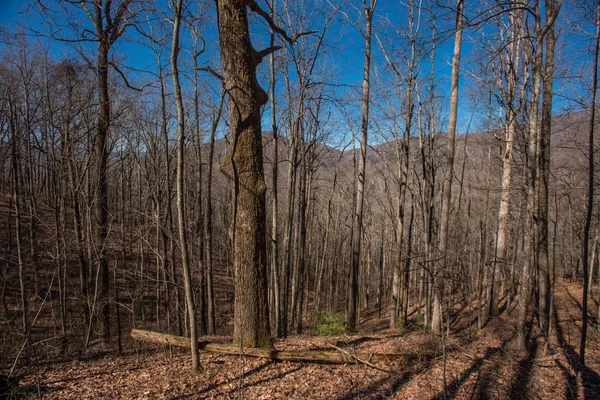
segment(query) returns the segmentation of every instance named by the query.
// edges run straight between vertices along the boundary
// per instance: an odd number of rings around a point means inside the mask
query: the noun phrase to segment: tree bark
[[[507,114],[507,123],[505,137],[505,148],[502,160],[502,182],[501,197],[498,215],[498,223],[495,256],[493,267],[488,309],[488,313],[493,316],[498,314],[498,285],[497,274],[499,274],[499,268],[505,268],[507,264],[506,259],[508,221],[510,206],[512,174],[513,149],[517,124],[518,110],[515,104],[520,55],[520,41],[519,37],[522,12],[517,10],[510,15],[511,27],[508,64],[512,67],[508,73],[506,90],[508,107]]]
[[[234,200],[231,233],[233,248],[233,264],[235,271],[235,302],[233,343],[242,347],[272,347],[270,335],[268,305],[266,259],[266,187],[264,179],[260,107],[268,101],[267,95],[257,82],[256,69],[264,55],[254,49],[251,45],[246,8],[246,0],[218,0],[217,5],[219,38],[221,51],[221,59],[224,70],[224,82],[228,97],[228,106],[230,118],[231,152],[222,165],[222,171],[231,179]]]
[[[464,0],[458,0],[456,12],[456,28],[452,67],[450,109],[448,128],[448,133],[447,146],[448,156],[443,186],[443,191],[439,240],[439,256],[442,262],[441,269],[434,272],[433,287],[433,296],[434,300],[432,314],[431,329],[434,334],[441,334],[441,299],[443,292],[443,276],[448,265],[448,260],[447,253],[451,197],[452,182],[454,173],[455,141],[457,119],[458,103],[459,77],[463,24],[463,14]]]
[[[548,341],[550,337],[549,327],[550,309],[550,266],[548,236],[548,220],[551,140],[553,84],[554,80],[554,63],[555,35],[554,23],[547,30],[545,38],[545,62],[543,74],[542,114],[538,145],[539,149],[538,167],[539,171],[538,224],[537,250],[538,268],[538,313],[540,328]],[[556,7],[560,7],[560,1],[546,0],[546,21],[550,19],[553,13],[558,12]]]
[[[350,288],[348,308],[348,328],[351,332],[356,330],[358,315],[359,283],[358,284],[363,229],[364,187],[365,187],[366,157],[368,142],[368,132],[370,88],[371,48],[372,18],[377,4],[377,0],[369,0],[369,4],[364,0],[363,4],[366,25],[364,34],[365,48],[363,79],[361,134],[361,143],[358,174],[356,185],[356,191],[352,235],[352,252],[350,280]]]
[[[178,0],[175,6],[175,12],[173,36],[171,55],[172,76],[177,108],[178,125],[177,126],[178,139],[177,152],[177,176],[176,180],[177,190],[177,203],[179,234],[182,262],[185,295],[189,321],[189,327],[192,357],[192,372],[198,372],[200,366],[197,345],[197,331],[191,272],[190,267],[185,214],[184,193],[184,172],[185,128],[184,109],[179,78],[179,71],[177,63],[180,49],[179,35],[183,0]]]
[[[588,278],[587,274],[588,272],[589,242],[591,225],[593,213],[594,189],[594,161],[595,157],[594,144],[594,136],[596,109],[596,103],[598,79],[598,63],[600,44],[600,0],[598,4],[596,18],[596,34],[594,48],[594,62],[590,121],[588,134],[589,138],[588,149],[588,192],[586,218],[584,228],[582,261],[584,273],[584,279],[582,305],[582,327],[580,343],[580,355],[579,360],[582,365],[585,365],[585,357],[587,333],[588,319],[587,311],[588,307],[588,287],[586,283]],[[597,312],[600,317],[600,304]]]
[[[266,349],[247,347],[242,348],[228,344],[203,342],[199,344],[199,348],[211,352],[222,354],[237,356],[243,355],[264,358],[281,361],[306,362],[345,363],[351,363],[363,360],[372,363],[377,363],[402,360],[407,358],[404,354],[393,354],[364,352],[358,352],[355,354],[336,351],[312,350],[292,350],[284,351],[273,349]],[[132,339],[136,340],[164,344],[185,348],[190,347],[191,343],[189,338],[142,330],[133,329],[131,332]]]
[[[273,289],[274,297],[275,333],[277,337],[282,337],[284,330],[282,313],[283,313],[281,297],[281,285],[279,257],[278,222],[278,151],[279,145],[277,120],[276,115],[275,87],[276,83],[275,74],[275,54],[271,53],[269,59],[270,86],[271,120],[273,144],[272,177],[272,204],[271,255],[271,266],[274,286]],[[271,48],[275,46],[275,32],[271,28],[270,43]],[[274,18],[275,6],[275,0],[270,0],[271,14],[271,18]]]

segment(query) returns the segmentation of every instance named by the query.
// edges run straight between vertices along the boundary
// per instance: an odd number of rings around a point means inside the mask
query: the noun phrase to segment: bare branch
[[[255,54],[258,58],[257,63],[258,65],[262,60],[263,58],[272,53],[282,48],[280,47],[282,46],[272,46],[260,51],[255,52]]]
[[[209,73],[218,79],[222,81],[224,81],[224,76],[221,74],[217,72],[209,66],[205,67],[196,67],[196,70],[208,72]]]
[[[138,88],[130,84],[125,75],[120,69],[113,61],[109,61],[109,63],[122,78],[126,86],[131,89],[141,92],[143,91],[143,88]]]
[[[316,33],[316,31],[310,31],[298,33],[291,38],[286,31],[278,26],[274,21],[270,15],[257,4],[255,0],[246,0],[246,5],[254,12],[261,16],[267,22],[269,26],[273,31],[277,33],[285,40],[290,44],[292,44],[297,41],[301,37],[307,35]]]

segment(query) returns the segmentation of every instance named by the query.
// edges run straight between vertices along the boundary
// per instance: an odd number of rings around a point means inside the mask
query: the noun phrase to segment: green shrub
[[[317,331],[320,336],[336,336],[343,335],[346,330],[346,323],[344,319],[340,316],[335,314],[325,314],[320,316],[319,321],[317,325]]]
[[[424,315],[422,313],[418,312],[416,315],[414,320],[416,325],[423,325],[424,323]]]
[[[404,320],[403,318],[399,318],[396,320],[395,327],[399,336],[403,336],[405,335],[407,331],[407,327],[405,325]]]

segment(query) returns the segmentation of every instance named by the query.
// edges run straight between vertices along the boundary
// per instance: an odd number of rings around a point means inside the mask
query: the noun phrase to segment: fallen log
[[[346,351],[306,350],[284,350],[253,348],[242,348],[230,344],[203,342],[199,342],[199,349],[219,354],[239,356],[239,355],[250,356],[282,361],[311,362],[340,363],[351,363],[368,361],[368,363],[376,363],[402,360],[406,360],[406,356],[398,354],[373,353],[364,351],[353,353]],[[191,343],[189,338],[150,331],[134,329],[131,332],[131,337],[135,340],[170,345],[180,347],[190,347]]]

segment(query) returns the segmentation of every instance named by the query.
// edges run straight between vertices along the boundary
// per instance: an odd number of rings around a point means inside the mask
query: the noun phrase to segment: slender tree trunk
[[[356,192],[352,234],[352,264],[350,276],[350,288],[348,308],[348,329],[355,332],[357,325],[358,317],[359,281],[358,283],[363,229],[364,187],[365,187],[366,157],[368,142],[368,132],[370,88],[371,48],[372,20],[377,2],[377,0],[369,0],[369,4],[364,0],[363,5],[365,14],[366,24],[364,35],[365,45],[363,84],[361,135],[361,147],[360,151],[358,175],[356,185]]]
[[[275,331],[277,337],[284,337],[283,316],[281,284],[279,257],[278,222],[278,180],[279,144],[275,95],[275,87],[276,83],[275,74],[275,54],[271,53],[269,59],[270,85],[271,121],[273,142],[272,179],[272,202],[271,257],[271,267],[273,275],[274,310],[275,320]],[[270,45],[273,48],[275,44],[275,32],[271,28]],[[270,0],[271,14],[271,18],[274,18],[275,6],[275,0]]]
[[[211,128],[208,161],[208,171],[206,192],[205,221],[206,258],[207,298],[207,312],[208,334],[212,335],[216,334],[215,303],[214,294],[213,271],[213,242],[212,191],[213,165],[215,141],[216,132],[222,112],[225,97],[225,93],[222,91],[217,114],[214,120]]]
[[[177,109],[178,122],[177,129],[178,136],[177,147],[177,177],[176,181],[177,189],[177,203],[179,234],[182,261],[185,295],[189,321],[189,327],[192,357],[192,371],[197,372],[200,366],[199,362],[197,332],[192,280],[190,268],[185,215],[184,192],[184,167],[185,133],[184,108],[179,78],[178,61],[178,55],[180,50],[179,33],[183,0],[178,0],[175,6],[175,14],[171,58],[172,75]]]
[[[452,182],[454,173],[455,141],[457,117],[458,105],[459,75],[463,25],[463,12],[464,0],[458,0],[456,12],[456,28],[452,67],[450,110],[448,128],[448,157],[444,180],[443,189],[439,244],[439,256],[442,263],[441,269],[434,272],[433,292],[434,302],[433,307],[431,329],[433,333],[440,334],[442,325],[441,312],[441,297],[443,293],[443,276],[448,265],[448,260],[447,253],[451,197]]]
[[[592,90],[591,113],[589,129],[588,157],[589,161],[588,170],[588,198],[583,240],[583,250],[582,259],[583,261],[584,279],[582,305],[582,327],[580,345],[580,363],[585,366],[585,358],[588,318],[587,312],[588,306],[588,288],[585,282],[587,283],[589,242],[590,233],[593,211],[594,189],[594,161],[595,157],[594,144],[594,134],[596,110],[596,103],[598,79],[598,63],[600,44],[600,0],[598,4],[596,18],[596,33],[594,51],[594,64]],[[598,314],[600,315],[600,304]]]
[[[29,334],[28,298],[26,282],[25,265],[23,257],[22,232],[22,226],[21,193],[19,160],[20,148],[17,129],[17,125],[13,102],[9,94],[8,104],[10,115],[9,119],[11,134],[11,150],[13,186],[13,191],[15,218],[15,235],[16,241],[17,259],[19,271],[19,281],[22,312],[22,323],[23,331],[26,336]]]
[[[517,327],[517,346],[524,351],[526,347],[526,327],[529,311],[529,302],[531,295],[532,274],[535,264],[535,211],[536,197],[537,143],[539,120],[539,106],[542,59],[542,43],[543,37],[541,36],[539,3],[536,3],[536,26],[537,38],[535,48],[535,54],[533,58],[533,79],[530,112],[529,116],[528,145],[526,156],[527,188],[527,197],[526,214],[524,259],[519,286],[519,299]]]
[[[292,129],[290,135],[291,136],[288,142],[288,160],[287,193],[286,207],[287,211],[286,216],[284,246],[285,250],[282,280],[282,312],[281,321],[282,333],[281,337],[287,337],[288,329],[288,315],[290,296],[290,288],[292,257],[292,244],[294,211],[294,202],[296,182],[298,150],[297,149],[298,144],[297,137],[297,129]]]
[[[546,23],[542,29],[541,24],[541,14],[539,0],[535,2],[535,20],[536,38],[532,69],[533,78],[532,85],[531,104],[529,118],[529,137],[526,161],[527,179],[527,221],[525,231],[525,247],[524,252],[526,258],[522,270],[519,289],[519,312],[517,324],[517,345],[523,351],[526,346],[526,334],[525,330],[528,316],[529,302],[531,295],[532,274],[536,272],[536,267],[538,263],[538,257],[539,209],[539,201],[540,171],[538,158],[540,155],[538,139],[540,134],[539,111],[540,89],[543,71],[543,39],[552,28],[562,2],[558,0],[546,16]]]
[[[549,327],[550,311],[550,267],[548,235],[549,182],[550,176],[551,128],[554,73],[554,56],[555,42],[554,23],[548,27],[545,39],[545,64],[543,74],[542,115],[538,144],[539,148],[539,156],[538,160],[539,176],[538,217],[538,236],[537,240],[538,252],[538,312],[540,328],[548,341],[550,337]],[[546,20],[550,19],[555,10],[556,0],[546,0]]]
[[[96,167],[95,171],[96,187],[93,192],[95,208],[94,212],[96,228],[95,237],[95,245],[96,263],[99,279],[98,305],[101,311],[101,336],[106,342],[110,337],[110,306],[109,297],[110,281],[108,263],[106,255],[106,245],[108,233],[108,185],[107,181],[108,155],[107,140],[110,123],[110,105],[108,83],[108,65],[109,39],[107,33],[103,32],[98,42],[97,61],[99,109],[100,108],[96,135],[94,141],[94,150]],[[102,9],[100,4],[94,6],[97,24],[102,25]]]
[[[205,201],[203,201],[203,165],[202,146],[203,142],[200,126],[199,92],[198,77],[198,68],[196,58],[194,56],[194,71],[193,75],[194,85],[194,122],[196,146],[197,175],[196,218],[196,222],[195,226],[197,235],[198,265],[200,273],[199,280],[200,289],[196,301],[199,303],[198,310],[200,316],[199,321],[198,333],[201,335],[206,334],[215,334],[214,320],[214,291],[209,294],[212,289],[209,285],[209,279],[212,286],[212,276],[208,278],[208,270],[209,258],[212,263],[212,254],[210,257],[206,254],[209,248],[207,234],[208,230],[206,227],[208,217],[206,215]],[[197,37],[195,37],[193,49],[195,55],[197,53]],[[217,116],[220,120],[220,109]],[[211,195],[209,191],[207,197]],[[211,135],[213,128],[211,127]]]
[[[595,268],[597,257],[598,239],[598,235],[596,235],[592,241],[593,243],[591,254],[591,259],[589,265],[589,271],[587,284],[588,286],[588,293],[591,291],[593,283],[593,279]]]
[[[303,312],[303,294],[305,286],[306,262],[307,255],[306,252],[307,225],[306,221],[307,217],[307,187],[309,184],[306,161],[307,156],[304,156],[302,163],[300,187],[299,199],[300,203],[298,218],[299,219],[298,234],[297,238],[298,242],[298,250],[297,275],[295,291],[296,295],[295,308],[296,334],[302,334]],[[302,141],[302,152],[305,153],[305,148],[304,141]]]
[[[498,222],[495,258],[492,272],[491,291],[489,298],[489,305],[488,310],[489,314],[493,316],[498,314],[498,283],[496,278],[500,268],[505,269],[507,265],[506,258],[508,221],[510,205],[512,173],[513,149],[517,124],[517,111],[515,103],[517,79],[516,73],[519,69],[520,42],[517,38],[519,34],[519,29],[517,26],[521,24],[522,12],[518,11],[511,14],[510,18],[511,22],[511,41],[509,45],[509,52],[510,62],[513,67],[508,76],[507,88],[509,109],[508,107],[507,124],[505,138],[505,149],[502,161],[502,182],[501,197],[498,215]]]

